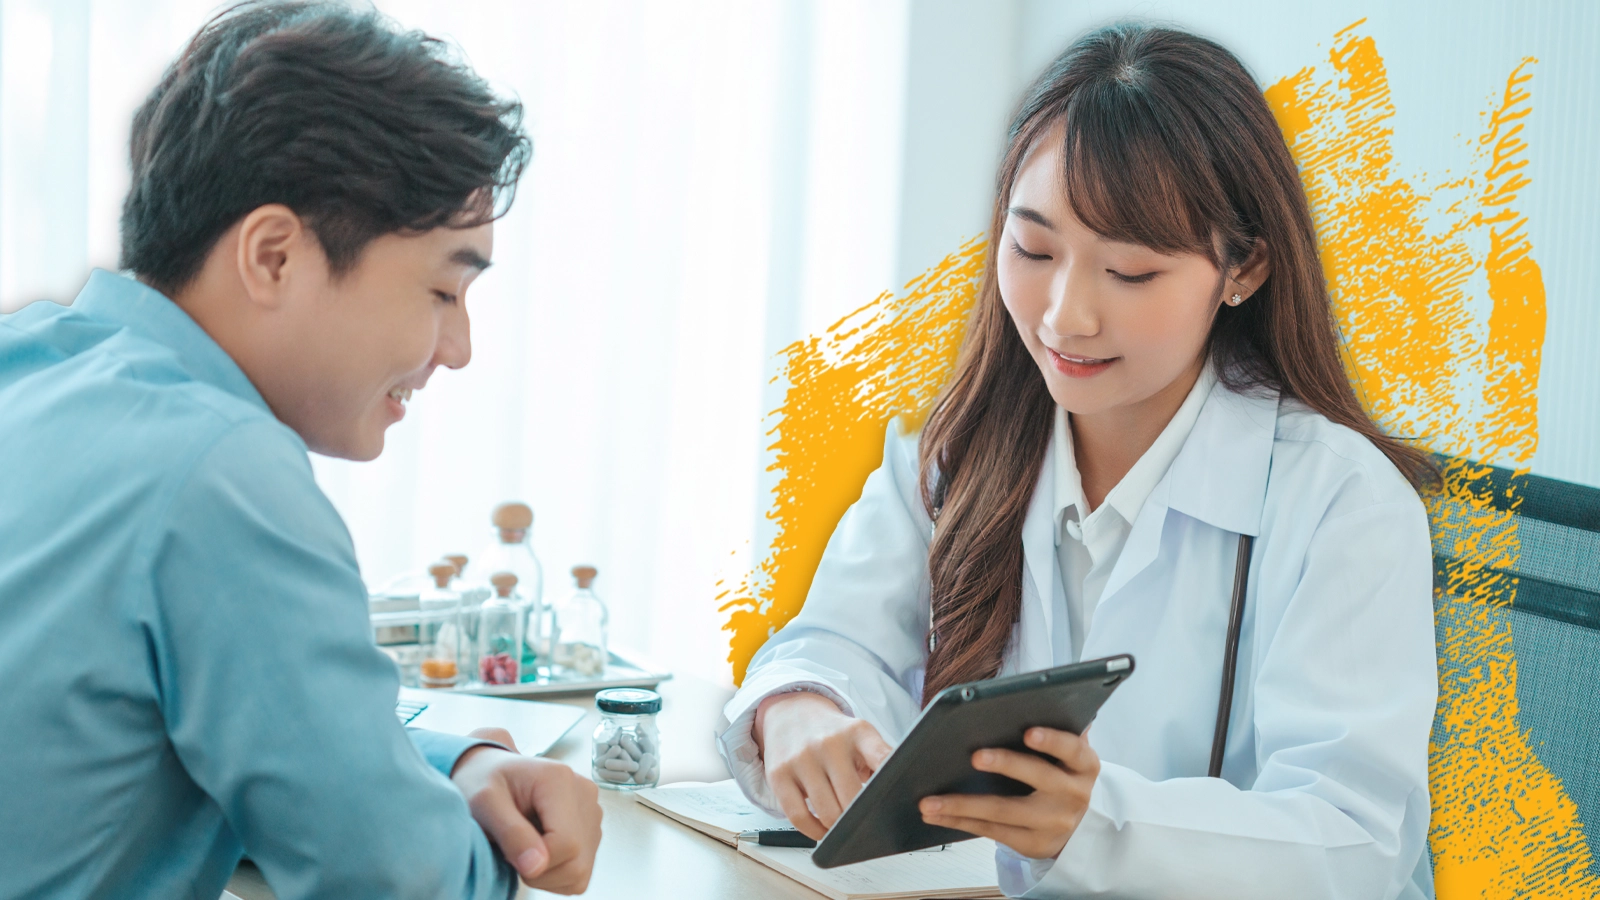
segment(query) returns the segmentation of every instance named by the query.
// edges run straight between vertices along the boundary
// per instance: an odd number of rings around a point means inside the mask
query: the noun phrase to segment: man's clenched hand
[[[596,785],[561,763],[479,744],[463,753],[450,776],[465,798],[473,816],[528,886],[562,894],[581,894],[588,885],[601,835],[601,813]],[[471,734],[515,748],[508,733],[500,729],[484,728]]]

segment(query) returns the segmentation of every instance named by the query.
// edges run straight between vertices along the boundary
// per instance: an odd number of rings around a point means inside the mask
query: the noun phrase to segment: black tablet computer
[[[917,805],[923,797],[944,794],[991,794],[1018,796],[1032,793],[1030,786],[1002,775],[976,771],[969,762],[977,749],[997,747],[1032,753],[1022,741],[1027,728],[1039,726],[1080,733],[1091,723],[1102,704],[1135,667],[1132,655],[1119,655],[1046,670],[954,686],[941,692],[923,711],[906,738],[871,778],[821,841],[811,857],[816,866],[827,868],[974,838],[967,832],[925,824]]]

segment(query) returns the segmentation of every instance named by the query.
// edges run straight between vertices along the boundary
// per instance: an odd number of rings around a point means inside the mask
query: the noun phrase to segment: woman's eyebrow
[[[1040,212],[1027,207],[1013,206],[1008,209],[1009,214],[1032,222],[1052,231],[1056,230],[1054,224]]]

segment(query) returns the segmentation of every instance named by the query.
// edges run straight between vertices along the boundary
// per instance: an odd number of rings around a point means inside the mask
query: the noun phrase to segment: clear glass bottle
[[[435,584],[419,594],[419,612],[418,643],[420,651],[419,682],[423,688],[454,688],[460,681],[461,663],[459,619],[461,603],[460,594],[449,586],[456,573],[455,564],[443,560],[427,568]]]
[[[621,688],[598,691],[595,701],[602,717],[593,736],[592,772],[595,783],[602,787],[620,790],[632,790],[655,786],[659,780],[661,747],[655,718],[661,708],[661,698],[656,692],[642,689]]]
[[[574,679],[599,677],[603,673],[609,657],[607,641],[608,613],[604,604],[591,588],[598,571],[594,566],[580,565],[571,570],[576,583],[575,592],[555,606],[551,643],[552,678]]]
[[[496,594],[483,603],[479,611],[477,672],[479,680],[486,685],[516,684],[520,679],[521,650],[524,640],[525,608],[512,594],[518,579],[514,573],[500,571],[489,578]]]
[[[456,573],[451,582],[451,586],[461,596],[461,607],[458,622],[460,637],[462,675],[464,680],[471,677],[476,665],[476,651],[478,640],[479,611],[482,603],[494,594],[486,578],[480,581],[468,574],[468,557],[463,554],[452,554],[442,558],[455,565]]]
[[[547,636],[543,626],[547,619],[543,597],[543,576],[542,567],[531,545],[532,510],[527,504],[507,501],[494,508],[491,518],[496,537],[484,550],[471,570],[474,578],[486,582],[492,573],[509,572],[518,576],[518,592],[524,602],[524,643],[520,655],[521,681],[534,681],[537,676],[537,666],[544,662],[540,650]]]

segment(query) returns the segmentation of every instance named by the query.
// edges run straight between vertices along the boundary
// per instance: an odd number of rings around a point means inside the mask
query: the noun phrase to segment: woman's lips
[[[1076,378],[1087,378],[1100,374],[1119,358],[1114,357],[1103,359],[1061,354],[1047,347],[1046,350],[1053,368],[1065,376]]]

